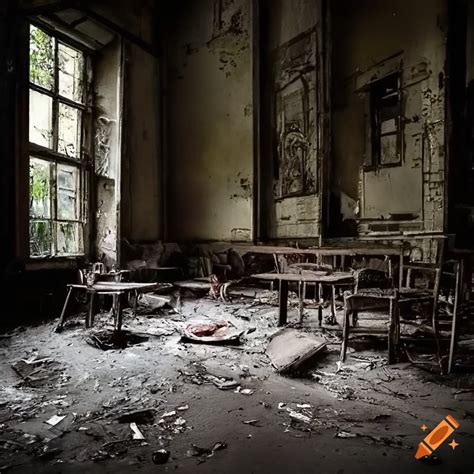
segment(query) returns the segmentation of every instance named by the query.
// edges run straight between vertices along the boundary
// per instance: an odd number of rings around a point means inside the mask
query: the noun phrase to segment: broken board
[[[325,340],[301,332],[294,329],[283,329],[272,336],[266,350],[266,354],[270,359],[273,365],[278,372],[288,372],[300,368],[302,364],[306,362],[324,350],[326,346]]]

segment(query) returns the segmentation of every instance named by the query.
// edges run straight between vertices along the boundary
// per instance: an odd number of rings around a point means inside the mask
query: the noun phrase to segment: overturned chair
[[[354,293],[344,293],[344,308],[343,331],[340,360],[345,362],[349,333],[368,335],[377,334],[387,334],[388,340],[388,363],[394,363],[398,360],[400,336],[399,292],[393,285],[392,278],[380,270],[362,269],[356,272]],[[360,326],[359,313],[370,313],[370,316],[362,319],[373,322],[383,321],[382,324],[374,325]]]

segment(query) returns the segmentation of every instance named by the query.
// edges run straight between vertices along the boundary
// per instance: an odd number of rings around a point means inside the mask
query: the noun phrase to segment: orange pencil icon
[[[459,427],[459,423],[450,415],[448,415],[421,441],[415,454],[416,460],[426,456],[430,455]]]

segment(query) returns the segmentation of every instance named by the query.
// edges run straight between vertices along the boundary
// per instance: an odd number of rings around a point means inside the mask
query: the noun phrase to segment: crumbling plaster
[[[333,71],[334,123],[333,134],[334,156],[332,186],[360,202],[360,218],[370,220],[389,220],[392,214],[413,214],[414,220],[400,224],[400,230],[443,232],[444,226],[445,160],[444,147],[445,107],[444,68],[446,53],[446,1],[421,0],[417,2],[402,0],[389,4],[380,0],[366,0],[356,3],[340,0],[333,3]],[[359,90],[365,77],[369,82],[375,76],[383,77],[387,62],[393,62],[396,54],[401,75],[403,130],[402,165],[398,167],[361,170],[368,153],[368,94]],[[370,226],[364,220],[358,229],[361,234],[370,233]]]
[[[269,220],[269,235],[270,239],[302,238],[317,239],[320,234],[320,196],[321,188],[319,184],[322,156],[318,136],[320,132],[320,125],[316,119],[310,123],[310,142],[316,155],[317,165],[314,171],[317,181],[316,192],[312,194],[276,199],[272,191],[274,183],[266,183],[266,203]],[[320,2],[316,0],[312,1],[302,0],[277,0],[271,2],[268,11],[269,32],[268,39],[269,54],[273,56],[278,49],[300,35],[317,27],[316,38],[320,32]],[[308,98],[310,109],[318,110],[317,97],[319,84],[316,83],[310,93]],[[265,166],[273,166],[269,162],[274,158],[270,155],[264,156]],[[319,50],[317,43],[314,47],[318,56]],[[316,77],[321,71],[315,71]]]

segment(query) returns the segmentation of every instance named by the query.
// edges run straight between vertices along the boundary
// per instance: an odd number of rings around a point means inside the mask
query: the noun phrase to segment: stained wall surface
[[[332,58],[333,94],[333,145],[334,155],[332,179],[332,194],[353,204],[347,217],[361,219],[358,232],[362,234],[372,231],[384,232],[410,230],[429,231],[443,231],[444,221],[445,161],[444,145],[445,119],[445,42],[447,31],[447,19],[446,2],[441,0],[399,1],[390,3],[380,0],[365,0],[357,2],[338,0],[332,3]],[[370,169],[363,166],[370,154],[369,127],[369,95],[364,89],[372,81],[399,70],[401,80],[402,102],[402,141],[400,166]],[[370,224],[370,221],[383,221],[382,224]],[[396,222],[395,226],[387,225],[387,221]]]
[[[316,239],[320,233],[320,183],[321,163],[320,132],[318,96],[320,89],[320,77],[322,73],[318,59],[320,51],[320,2],[303,0],[278,0],[268,2],[266,16],[262,21],[268,22],[266,53],[270,56],[264,59],[270,84],[267,85],[271,95],[268,102],[271,132],[270,145],[262,157],[262,167],[267,176],[263,184],[262,194],[264,205],[263,211],[267,218],[267,236],[271,239],[305,238]]]
[[[165,97],[166,120],[166,203],[166,239],[170,241],[205,240],[251,240],[252,230],[253,159],[253,119],[251,41],[251,0],[203,0],[198,2],[181,2],[185,7],[178,2],[172,23],[173,27],[168,36]]]

